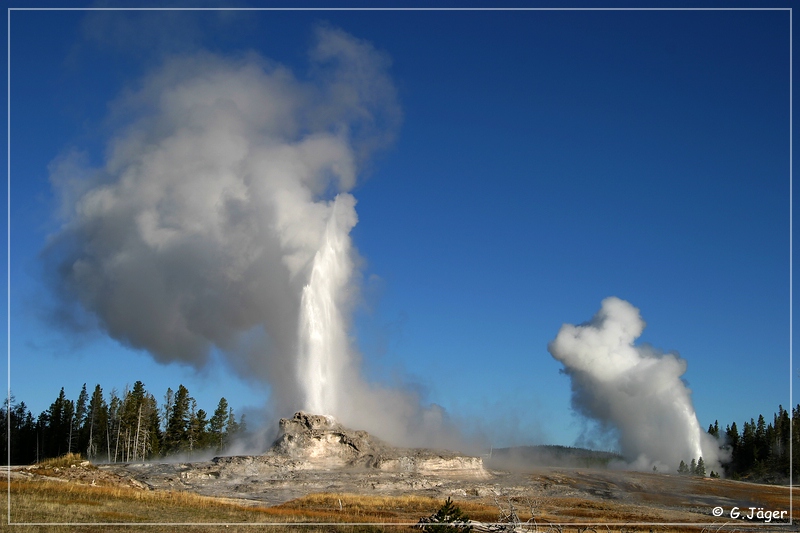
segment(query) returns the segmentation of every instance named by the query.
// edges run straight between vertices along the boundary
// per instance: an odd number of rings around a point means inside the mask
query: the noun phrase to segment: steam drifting
[[[372,153],[391,142],[402,117],[387,70],[389,59],[372,46],[334,28],[319,27],[307,77],[299,80],[289,69],[252,53],[232,58],[207,53],[170,59],[112,105],[112,118],[126,122],[112,134],[104,164],[91,169],[74,154],[65,155],[51,165],[51,180],[62,201],[63,224],[44,252],[54,271],[64,317],[89,316],[114,338],[131,347],[147,350],[157,361],[203,366],[216,348],[241,375],[270,383],[275,412],[286,415],[300,408],[331,415],[399,443],[417,444],[420,436],[443,425],[440,411],[423,409],[412,392],[374,387],[361,380],[358,357],[348,337],[349,319],[357,293],[356,272],[357,256],[348,233],[358,221],[352,194],[358,173]]]
[[[681,460],[688,462],[702,456],[707,466],[719,471],[718,447],[713,438],[701,430],[690,397],[691,392],[680,378],[686,372],[686,362],[675,354],[663,354],[644,346],[634,346],[634,342],[641,334],[645,326],[637,308],[619,298],[611,297],[603,300],[601,308],[588,324],[576,325],[565,324],[548,347],[551,355],[566,366],[564,371],[572,379],[573,407],[582,414],[599,422],[602,429],[618,431],[620,449],[633,468],[648,469],[657,466],[660,471],[674,471]]]

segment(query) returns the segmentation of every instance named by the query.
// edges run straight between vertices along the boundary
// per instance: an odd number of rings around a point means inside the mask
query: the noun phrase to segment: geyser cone
[[[288,460],[292,461],[292,468],[301,470],[342,468],[373,469],[379,471],[425,474],[465,476],[471,478],[489,477],[481,458],[464,455],[453,451],[394,447],[362,430],[349,429],[330,416],[309,414],[301,411],[296,413],[293,418],[280,420],[280,435],[265,456],[268,460],[281,464]]]

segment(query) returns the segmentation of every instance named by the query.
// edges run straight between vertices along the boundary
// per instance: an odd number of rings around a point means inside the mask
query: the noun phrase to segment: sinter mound
[[[267,453],[265,458],[292,460],[297,468],[307,469],[356,467],[398,472],[412,472],[482,476],[486,475],[481,458],[460,455],[454,452],[440,450],[395,448],[364,431],[347,429],[330,416],[308,414],[301,411],[296,413],[292,419],[280,419],[281,434]]]
[[[316,492],[331,492],[348,493],[366,491],[387,494],[404,494],[409,491],[430,490],[450,494],[454,491],[462,491],[464,482],[482,484],[490,481],[491,474],[484,468],[482,458],[459,455],[454,451],[396,448],[362,431],[346,429],[332,417],[297,412],[292,419],[280,419],[280,434],[268,451],[261,455],[216,457],[209,461],[165,463],[138,463],[105,465],[100,468],[124,475],[153,489],[190,491],[209,496],[235,497],[275,504]]]

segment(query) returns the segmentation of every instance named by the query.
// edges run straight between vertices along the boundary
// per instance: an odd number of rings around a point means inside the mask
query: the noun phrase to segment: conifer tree
[[[16,445],[11,447],[11,460],[12,464],[30,464],[35,460],[36,446],[36,424],[31,412],[27,407],[23,401],[15,406],[12,406],[10,435]]]
[[[86,383],[84,383],[75,404],[75,411],[71,430],[70,445],[70,451],[83,449],[80,437],[80,430],[83,425],[86,416],[88,400],[89,399],[86,386]]]
[[[240,420],[238,426],[238,432],[241,436],[247,433],[247,430],[246,415],[243,413],[240,418]]]
[[[109,402],[107,431],[109,438],[107,445],[109,449],[109,461],[117,462],[119,460],[125,461],[124,456],[124,443],[119,442],[124,436],[122,433],[122,401],[117,394],[116,389],[112,389]]]
[[[162,417],[164,432],[166,432],[172,412],[172,408],[174,401],[174,391],[168,387],[164,397],[164,401],[163,408]]]
[[[209,443],[212,448],[219,452],[223,449],[224,431],[228,415],[228,404],[226,399],[222,397],[219,402],[217,407],[209,422]]]
[[[728,442],[734,450],[737,449],[740,444],[740,437],[736,422],[733,422],[730,427],[726,427],[726,436]]]
[[[0,434],[9,438],[0,438],[0,464],[5,465],[9,463],[13,465],[19,465],[30,464],[36,460],[37,447],[36,443],[37,433],[37,428],[35,420],[24,402],[15,403],[14,395],[10,395],[0,409]],[[12,445],[8,449],[8,439]]]
[[[46,423],[43,434],[43,450],[45,455],[49,457],[55,457],[61,454],[61,441],[63,436],[62,419],[64,409],[65,397],[64,388],[62,387],[58,396],[54,402],[50,405],[46,414]]]
[[[755,427],[754,438],[755,458],[760,461],[763,462],[769,459],[770,449],[768,442],[768,435],[765,420],[762,414],[760,413]]]
[[[146,393],[144,385],[141,381],[136,381],[130,391],[126,390],[123,394],[120,419],[121,427],[119,433],[124,435],[124,449],[125,461],[137,461],[144,458],[148,446],[147,417],[148,413],[145,405]]]
[[[423,531],[430,533],[465,533],[470,531],[471,527],[468,523],[470,518],[460,510],[461,509],[453,503],[449,496],[445,502],[436,513],[429,518],[429,522],[422,526]]]
[[[86,456],[90,460],[95,460],[104,452],[108,453],[107,433],[108,413],[108,407],[104,399],[101,386],[97,384],[91,397],[87,414],[84,424],[84,432],[88,433]]]
[[[58,455],[65,453],[72,453],[74,421],[75,416],[74,411],[74,402],[71,400],[65,400],[61,426],[63,434],[61,438],[63,441],[63,448],[59,451]]]
[[[146,458],[157,456],[161,453],[161,445],[162,437],[160,429],[160,419],[157,401],[154,395],[148,393],[145,398],[146,416],[145,422],[147,430],[148,445]]]
[[[730,451],[730,461],[724,465],[726,476],[730,476],[734,475],[737,466],[740,461],[739,457],[740,453],[739,449],[740,443],[740,437],[736,423],[735,421],[731,425],[726,427],[726,442],[725,449]]]
[[[225,433],[223,439],[223,443],[226,447],[232,443],[235,437],[236,437],[240,430],[239,424],[237,423],[233,408],[229,408],[229,412],[226,425]]]
[[[740,472],[748,471],[753,467],[758,459],[758,451],[756,445],[756,422],[751,418],[750,422],[745,422],[743,427],[738,457],[738,464],[735,465]]]
[[[787,411],[779,404],[779,410],[774,419],[774,445],[773,443],[774,454],[773,469],[780,473],[781,475],[788,476],[789,472],[789,443],[791,422]]]
[[[208,426],[207,413],[202,409],[198,409],[192,415],[190,422],[190,431],[191,449],[198,450],[206,448],[209,446],[209,435],[207,430]]]
[[[189,404],[189,417],[187,429],[187,438],[186,447],[191,454],[195,449],[199,448],[198,437],[200,432],[199,421],[197,415],[197,404],[195,399],[191,397]]]
[[[693,473],[698,476],[700,476],[705,477],[706,473],[705,465],[702,456],[701,456],[698,460],[695,468]]]
[[[174,396],[173,404],[170,410],[170,416],[164,439],[165,451],[168,453],[174,453],[188,448],[188,430],[191,398],[187,389],[181,384]]]

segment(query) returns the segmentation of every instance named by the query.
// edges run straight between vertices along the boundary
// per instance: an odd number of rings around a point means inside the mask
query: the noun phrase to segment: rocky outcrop
[[[331,416],[307,414],[301,411],[296,413],[292,419],[280,419],[281,434],[267,453],[267,457],[274,459],[283,457],[294,462],[296,468],[302,469],[355,467],[388,472],[398,472],[476,477],[488,476],[481,458],[461,455],[455,452],[437,450],[398,448],[391,446],[363,431],[346,429]]]
[[[461,477],[465,476],[472,477],[486,477],[487,473],[483,465],[482,459],[478,457],[463,456],[440,451],[400,450],[400,453],[394,456],[378,456],[371,465],[383,471],[398,472],[414,472],[429,475],[449,475]]]
[[[337,422],[332,416],[307,414],[301,411],[296,413],[292,419],[281,419],[279,423],[281,433],[266,455],[285,457],[297,461],[305,462],[307,467],[337,467],[358,466],[362,459],[390,447],[366,432],[349,430]]]

